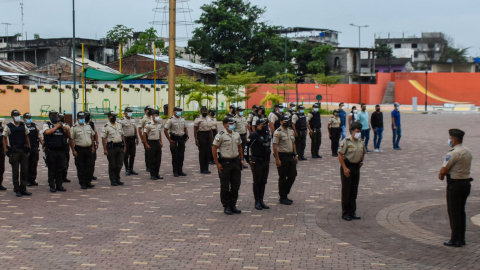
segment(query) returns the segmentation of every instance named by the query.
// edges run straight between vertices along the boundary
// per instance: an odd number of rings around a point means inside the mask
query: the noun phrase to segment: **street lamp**
[[[427,102],[428,86],[428,69],[427,67],[425,71],[426,79],[426,84],[425,89],[426,87],[425,96],[425,111],[427,111]]]
[[[216,115],[218,118],[218,90],[219,92],[218,87],[218,73],[220,65],[220,62],[215,62],[216,76]]]
[[[351,23],[350,25],[354,27],[358,27],[359,35],[359,56],[358,60],[359,64],[358,63],[359,69],[359,97],[360,99],[359,104],[363,103],[362,102],[361,95],[361,59],[361,28],[365,28],[369,26],[367,25],[361,26]]]
[[[298,68],[299,67],[297,62],[296,64],[295,62],[294,66],[295,70],[295,74],[296,90],[296,104],[297,102],[296,106],[298,107],[299,102],[298,89],[298,82],[297,78]]]
[[[279,95],[279,87],[278,89],[279,81],[279,73],[281,73],[277,71],[276,73],[277,77],[276,79],[277,89],[277,95]]]
[[[61,107],[62,102],[61,95],[62,91],[61,86],[61,75],[63,71],[62,67],[58,67],[57,70],[57,71],[59,75],[59,81],[58,79],[59,85],[59,113],[62,113],[62,105]]]
[[[86,78],[85,80],[86,72],[88,67],[88,63],[82,63],[83,76],[82,76],[83,81],[82,85],[83,83],[84,99],[84,112],[87,111],[88,107],[87,100],[86,85]]]

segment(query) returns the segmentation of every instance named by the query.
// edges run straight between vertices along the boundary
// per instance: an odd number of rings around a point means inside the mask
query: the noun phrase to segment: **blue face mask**
[[[301,112],[303,115],[304,111],[305,110],[300,110],[300,114]]]
[[[177,111],[176,114],[177,116],[181,116],[181,111]]]
[[[85,119],[79,119],[79,124],[85,124]]]
[[[29,124],[31,124],[32,123],[32,119],[26,119],[26,123]]]
[[[449,138],[448,143],[449,147],[453,147],[450,139]]]
[[[245,115],[244,114],[243,111],[240,111],[239,114],[241,116]]]
[[[231,124],[229,126],[229,130],[232,131],[235,129],[235,125]]]
[[[318,108],[314,108],[314,111],[317,112],[318,112],[319,109]]]

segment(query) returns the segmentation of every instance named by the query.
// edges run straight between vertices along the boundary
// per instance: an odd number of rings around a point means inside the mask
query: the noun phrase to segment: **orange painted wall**
[[[29,90],[23,90],[20,92],[15,92],[14,90],[6,89],[8,87],[5,85],[0,85],[0,90],[6,90],[6,93],[0,93],[0,116],[1,116],[7,119],[10,118],[11,111],[15,109],[19,110],[22,115],[30,110],[30,95]],[[23,87],[20,85],[12,85],[14,89],[16,88],[20,89]]]

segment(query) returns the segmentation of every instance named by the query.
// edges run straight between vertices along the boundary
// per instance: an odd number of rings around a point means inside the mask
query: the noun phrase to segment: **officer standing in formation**
[[[315,103],[312,110],[307,116],[307,126],[311,140],[311,152],[312,158],[323,158],[321,157],[323,156],[319,155],[319,151],[321,144],[321,136],[322,138],[321,129],[321,118],[319,110],[319,104]]]
[[[209,167],[209,162],[211,154],[211,147],[213,135],[212,132],[212,119],[208,115],[206,106],[201,106],[201,115],[196,118],[194,122],[194,133],[195,143],[198,148],[199,152],[200,173],[205,174],[210,174]]]
[[[458,129],[450,129],[448,144],[452,149],[447,154],[445,160],[438,176],[439,180],[444,180],[447,176],[447,186],[446,191],[448,216],[450,221],[451,235],[450,240],[444,242],[444,245],[454,247],[461,247],[462,245],[466,245],[465,235],[466,227],[466,214],[465,210],[466,202],[471,190],[471,181],[474,180],[470,177],[472,157],[471,152],[467,148],[462,145],[465,132]]]
[[[280,127],[280,118],[283,114],[283,105],[281,104],[275,104],[274,107],[274,111],[271,112],[268,117],[269,125],[269,129],[272,133],[272,135],[274,131]]]
[[[27,181],[26,186],[36,186],[39,184],[36,182],[37,174],[37,169],[39,158],[39,146],[44,144],[42,138],[41,133],[35,123],[32,123],[31,114],[26,112],[23,116],[23,119],[27,128],[29,131],[30,151],[28,158],[28,166]]]
[[[91,117],[90,112],[86,111],[87,112],[84,112],[86,117],[85,118],[85,124],[90,125],[91,129],[93,130],[95,134],[94,137],[95,151],[93,155],[94,162],[96,162],[97,158],[97,151],[99,146],[99,142],[98,133],[94,122],[92,120],[91,122]],[[95,166],[94,165],[92,172],[92,180],[97,180],[97,177],[94,176],[95,168]]]
[[[233,117],[225,117],[223,121],[224,128],[225,130],[216,135],[213,143],[212,154],[216,163],[220,179],[220,194],[221,202],[224,208],[224,213],[228,215],[236,214],[240,214],[241,210],[237,209],[236,204],[238,197],[238,193],[241,183],[241,171],[244,165],[242,147],[240,135],[234,131],[235,127],[235,122]]]
[[[224,117],[231,117],[231,118],[235,117],[236,112],[235,111],[235,107],[234,105],[230,105],[229,109],[229,113],[225,115],[227,116]]]
[[[121,123],[123,129],[125,140],[126,145],[125,146],[126,152],[125,150],[124,163],[126,171],[125,173],[128,177],[128,175],[138,175],[138,173],[133,170],[134,162],[136,154],[136,147],[139,143],[139,139],[137,133],[137,127],[135,119],[132,118],[133,111],[129,106],[125,110],[125,117],[121,119],[120,123]]]
[[[267,121],[267,123],[263,128],[264,131],[268,131],[269,130],[268,125],[268,119],[266,115],[265,114],[265,108],[263,105],[259,107],[257,115],[254,116],[252,122],[252,131],[255,131],[256,129],[257,122],[262,119],[266,119]]]
[[[0,189],[1,191],[5,191],[6,189],[3,185],[3,180],[5,169],[5,154],[3,138],[3,133],[5,125],[5,121],[4,118],[0,118]]]
[[[179,107],[175,107],[173,116],[169,118],[165,126],[164,132],[166,137],[170,144],[170,148],[172,159],[172,164],[174,177],[185,176],[187,175],[183,171],[184,156],[185,150],[185,145],[189,138],[185,118],[181,117],[182,109]]]
[[[366,148],[364,142],[361,138],[362,124],[355,122],[350,127],[351,136],[346,137],[342,142],[340,148],[338,158],[341,166],[340,171],[341,175],[342,191],[341,189],[342,218],[347,221],[351,221],[353,219],[360,219],[360,217],[356,215],[356,201],[360,177],[360,169],[363,165]]]
[[[335,109],[332,118],[329,119],[328,127],[329,137],[331,141],[331,148],[333,158],[338,156],[339,144],[340,139],[342,130],[341,125],[341,120],[339,117],[339,109]]]
[[[161,131],[163,127],[162,121],[159,115],[159,110],[152,110],[152,121],[148,122],[145,126],[143,134],[143,141],[147,151],[149,151],[149,159],[150,179],[155,180],[159,180],[163,178],[159,173],[162,155],[162,150],[163,144],[161,135]]]
[[[256,131],[253,129],[252,124],[253,118],[257,115],[258,111],[258,105],[253,105],[252,108],[252,112],[249,113],[247,119],[247,129],[250,134]]]
[[[120,122],[116,121],[117,112],[111,111],[107,114],[109,122],[104,125],[102,137],[102,142],[104,150],[104,154],[106,155],[108,160],[109,178],[112,186],[124,185],[124,183],[120,181],[120,172],[122,168],[124,159],[125,147],[125,141],[122,126]]]
[[[304,107],[300,104],[297,109],[297,113],[294,114],[292,118],[293,128],[295,135],[296,150],[298,151],[299,159],[300,160],[307,160],[304,155],[305,153],[306,143],[306,139],[307,121],[306,116],[304,112]]]
[[[247,141],[247,121],[243,114],[244,110],[244,109],[240,106],[236,108],[236,113],[237,113],[233,119],[234,119],[235,123],[235,127],[234,131],[240,134],[240,135],[242,142],[242,148],[245,149]],[[249,167],[245,164],[244,163],[244,168],[248,168]]]
[[[68,147],[67,138],[70,138],[70,130],[59,121],[59,113],[52,109],[49,113],[50,121],[44,123],[42,132],[44,137],[46,159],[48,166],[48,182],[50,187],[50,191],[53,192],[59,191],[64,192],[67,190],[63,186],[65,170],[66,155],[65,154],[65,148]]]
[[[145,114],[140,121],[140,125],[138,128],[138,133],[140,136],[144,145],[144,153],[146,170],[147,172],[151,171],[149,169],[149,161],[148,156],[149,152],[146,150],[146,146],[144,141],[143,140],[144,135],[143,134],[143,130],[144,130],[147,123],[152,121],[152,113],[153,109],[149,106],[146,106],[144,109]]]
[[[63,181],[64,183],[68,183],[71,182],[71,181],[67,179],[68,170],[69,166],[70,156],[70,150],[69,146],[70,142],[69,141],[69,137],[66,137],[66,141],[67,143],[64,150],[65,154],[65,160],[66,158],[65,165],[63,175]],[[59,119],[62,124],[62,126],[66,127],[67,130],[70,131],[70,127],[68,123],[65,123],[65,118],[64,114],[60,113],[58,115]]]
[[[15,192],[17,197],[21,197],[23,195],[29,196],[33,193],[28,192],[26,188],[28,173],[28,155],[30,151],[30,144],[28,135],[29,131],[21,120],[20,112],[17,110],[12,110],[11,115],[13,122],[6,125],[3,132],[3,143],[4,151],[9,158],[12,169],[12,178]]]
[[[271,137],[270,133],[263,130],[263,126],[267,124],[266,118],[258,121],[256,128],[256,131],[249,136],[247,144],[244,153],[245,160],[250,164],[253,177],[253,190],[255,201],[255,207],[257,210],[270,209],[263,201],[269,172],[271,151]],[[251,149],[251,155],[249,154]]]
[[[86,124],[85,120],[86,116],[85,112],[81,111],[77,113],[78,123],[75,123],[71,130],[71,135],[70,146],[74,157],[75,165],[77,169],[77,175],[81,189],[93,188],[95,186],[91,183],[93,176],[93,169],[95,165],[94,152],[95,154],[95,142],[94,144],[95,133],[89,124]]]
[[[211,108],[210,110],[209,108],[209,115],[211,123],[211,128],[212,134],[211,138],[213,143],[213,138],[217,135],[217,131],[218,129],[217,124],[216,113],[215,109]],[[215,165],[215,162],[214,162],[211,149],[212,149],[212,144],[210,144],[209,147],[208,151],[209,153],[209,164],[211,165]]]
[[[292,102],[289,106],[290,106],[290,109],[285,113],[288,117],[289,115],[289,117],[291,120],[296,111],[295,108],[296,104]]]
[[[287,197],[295,181],[297,174],[298,157],[296,148],[294,131],[291,127],[291,120],[287,115],[283,115],[280,121],[282,126],[274,132],[273,139],[273,149],[279,176],[278,184],[280,200],[280,204],[290,205],[294,202]]]

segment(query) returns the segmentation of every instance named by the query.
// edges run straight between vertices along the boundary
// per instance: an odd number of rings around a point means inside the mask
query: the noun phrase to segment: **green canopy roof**
[[[131,80],[137,79],[158,71],[165,69],[163,68],[153,71],[151,71],[146,73],[129,75],[130,74],[119,74],[111,73],[95,69],[87,68],[85,78],[94,80],[107,81]],[[80,74],[80,77],[83,77],[83,74]]]

